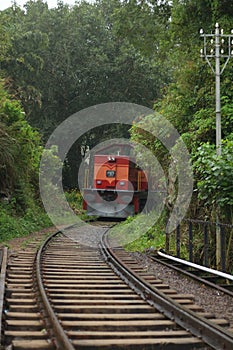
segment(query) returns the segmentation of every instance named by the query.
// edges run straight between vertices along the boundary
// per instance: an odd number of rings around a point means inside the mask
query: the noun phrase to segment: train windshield
[[[106,177],[110,178],[111,177],[115,177],[116,173],[114,170],[107,170],[106,173]]]

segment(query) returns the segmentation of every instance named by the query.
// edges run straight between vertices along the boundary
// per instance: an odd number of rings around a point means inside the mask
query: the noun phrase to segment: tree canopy
[[[226,194],[231,190],[231,183],[233,124],[233,112],[232,61],[228,64],[221,78],[222,125],[223,137],[223,155],[219,158],[214,154],[215,136],[215,78],[208,66],[198,55],[203,44],[199,32],[202,27],[206,33],[212,33],[217,21],[227,34],[231,32],[233,6],[229,1],[217,0],[172,0],[97,0],[91,4],[85,1],[79,1],[73,6],[69,6],[60,1],[55,8],[50,9],[44,0],[27,1],[23,9],[16,4],[0,13],[0,38],[1,50],[0,57],[2,84],[1,121],[2,151],[0,164],[8,164],[2,172],[1,189],[13,186],[15,174],[10,181],[5,171],[12,173],[29,162],[29,154],[31,167],[24,174],[34,172],[40,151],[39,134],[33,129],[36,128],[45,142],[56,127],[69,116],[83,109],[100,103],[121,101],[137,103],[154,109],[170,121],[181,135],[189,150],[192,158],[195,181],[194,204],[192,208],[199,205],[210,215],[216,203],[220,203],[227,221],[232,221],[232,198]],[[82,150],[95,145],[105,138],[128,135],[128,127],[119,125],[115,127],[109,126],[92,130],[77,141],[69,152],[64,173],[64,182],[67,187],[77,187],[77,170],[82,158]],[[146,121],[141,120],[131,131],[132,137],[146,144],[157,156],[165,170],[169,163],[169,156],[157,141],[147,133],[142,133],[140,129]],[[20,160],[17,154],[17,144],[26,148],[27,156]],[[6,107],[6,89],[10,93],[11,107]],[[14,117],[10,124],[5,115],[11,116],[13,112]],[[21,133],[16,135],[13,130],[17,126]],[[225,178],[219,184],[220,175]],[[206,193],[210,194],[206,202]]]

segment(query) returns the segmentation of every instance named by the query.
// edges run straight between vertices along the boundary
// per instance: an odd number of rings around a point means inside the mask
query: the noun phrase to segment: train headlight
[[[97,185],[101,185],[102,183],[102,181],[100,180],[98,180],[96,181]]]
[[[124,186],[125,184],[125,182],[124,181],[120,181],[120,186]]]

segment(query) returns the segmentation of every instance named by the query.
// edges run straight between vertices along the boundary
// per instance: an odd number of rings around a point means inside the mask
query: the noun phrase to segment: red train
[[[148,190],[148,182],[146,174],[141,168],[137,166],[134,155],[133,146],[119,143],[103,148],[93,155],[91,165],[86,173],[86,178],[85,180],[86,186],[83,190],[84,199],[83,203],[83,207],[87,212],[88,215],[95,215],[103,217],[126,218],[142,211],[146,203]],[[91,186],[88,186],[88,177],[93,179]]]

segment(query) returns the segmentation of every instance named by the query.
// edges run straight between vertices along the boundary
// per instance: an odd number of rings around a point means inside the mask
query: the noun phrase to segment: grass
[[[124,245],[127,250],[132,251],[138,251],[143,252],[144,250],[151,249],[157,250],[165,247],[165,229],[164,218],[163,214],[155,223],[153,218],[146,214],[140,214],[139,216],[131,217],[127,218],[127,220],[116,226],[112,230],[112,236],[116,240],[121,244]]]
[[[35,201],[30,199],[28,202],[28,208],[23,211],[21,207],[13,200],[9,203],[0,202],[0,242],[6,242],[14,238],[26,236],[32,232],[36,232],[48,227],[53,226],[53,224],[49,217],[42,207],[39,206]],[[82,208],[82,198],[81,194],[77,191],[72,191],[66,194],[66,198],[74,212],[78,216],[82,219],[85,219],[85,214]],[[61,217],[61,224],[69,223],[69,217]]]
[[[43,209],[39,208],[29,209],[26,211],[24,215],[20,216],[14,214],[10,208],[6,208],[6,205],[0,205],[0,242],[7,241],[13,238],[25,236],[32,232],[35,232],[44,228],[51,226],[52,224],[49,218]]]

